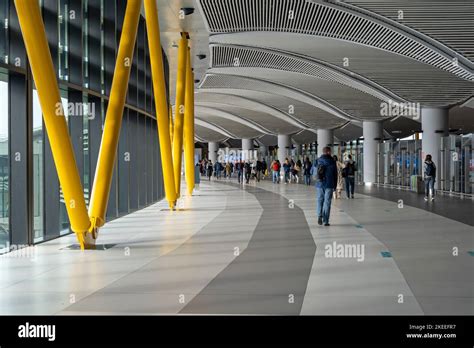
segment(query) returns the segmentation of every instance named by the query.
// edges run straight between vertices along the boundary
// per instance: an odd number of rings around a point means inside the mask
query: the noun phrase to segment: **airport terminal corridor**
[[[137,347],[142,343],[201,345],[231,343],[273,344],[288,343],[386,344],[473,345],[474,287],[474,0],[0,0],[0,348],[50,343],[63,345],[120,344]]]
[[[0,256],[0,314],[116,315],[121,314],[197,314],[362,315],[427,315],[470,314],[473,310],[473,252],[472,221],[457,221],[456,216],[446,217],[430,211],[430,202],[425,208],[407,205],[400,208],[397,199],[380,198],[368,189],[362,193],[356,192],[355,198],[333,200],[331,227],[318,226],[315,210],[316,189],[300,184],[274,184],[268,179],[243,185],[232,179],[202,181],[193,197],[183,197],[179,211],[171,211],[164,201],[107,223],[103,229],[98,250],[79,251],[73,234],[35,246],[35,254],[28,258],[16,257],[21,250]],[[337,254],[337,245],[352,245],[353,255]],[[460,211],[472,203],[458,199],[455,203]],[[440,197],[434,204],[443,204],[450,197]],[[459,255],[453,256],[453,246],[459,246]],[[334,253],[328,253],[328,248],[334,248]]]

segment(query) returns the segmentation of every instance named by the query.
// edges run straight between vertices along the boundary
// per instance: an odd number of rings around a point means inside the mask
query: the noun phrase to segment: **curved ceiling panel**
[[[444,107],[461,103],[474,94],[474,82],[469,81],[458,78],[450,73],[405,57],[382,50],[367,46],[330,38],[288,33],[253,32],[251,33],[237,33],[212,36],[211,40],[213,44],[252,46],[292,53],[301,56],[323,61],[333,66],[340,67],[358,74],[395,93],[404,99],[414,102],[418,102],[425,106]]]
[[[238,106],[245,109],[260,112],[266,113],[271,115],[278,119],[295,126],[299,128],[307,128],[307,125],[296,119],[290,115],[278,109],[271,106],[249,98],[235,97],[229,96],[223,100],[222,94],[217,94],[217,95],[210,93],[198,93],[196,99],[197,103],[204,104],[217,104],[221,108],[226,108],[226,106]],[[269,131],[266,131],[262,133],[269,133]]]
[[[278,140],[277,136],[269,135],[264,135],[257,140],[258,142],[259,143],[264,145],[265,146],[276,146],[278,142]]]
[[[317,141],[317,134],[313,132],[306,130],[303,131],[296,134],[292,135],[292,140],[297,144],[307,144],[312,143]]]
[[[402,55],[446,71],[467,80],[474,81],[474,72],[463,64],[453,64],[454,55],[450,55],[406,32],[399,30],[388,24],[362,14],[351,11],[343,7],[327,3],[297,0],[268,0],[264,1],[218,0],[199,0],[209,31],[213,33],[224,33],[250,31],[287,32],[312,35],[353,42]]]
[[[381,113],[381,100],[372,96],[335,82],[315,78],[304,74],[258,67],[240,68],[230,67],[228,68],[213,68],[209,70],[209,73],[240,76],[253,78],[275,82],[279,84],[294,88],[320,98],[342,110],[356,119],[373,120],[383,119],[384,117]]]
[[[195,132],[196,138],[200,141],[205,141],[220,142],[225,140],[229,137],[224,136],[224,135],[211,129],[196,122],[195,125]]]
[[[363,132],[362,127],[352,123],[349,123],[345,125],[345,126],[335,130],[334,135],[339,141],[343,141],[348,142],[357,139],[363,135]]]
[[[319,97],[310,94],[302,90],[280,84],[270,81],[249,77],[239,76],[235,75],[215,74],[210,73],[206,75],[199,88],[212,90],[213,89],[225,90],[232,89],[268,92],[276,95],[285,96],[303,103],[308,104],[327,112],[344,120],[356,120],[356,118]]]
[[[236,139],[239,137],[221,127],[217,125],[199,118],[195,118],[195,125],[200,125],[198,126],[204,127],[216,133],[220,134],[226,138],[232,138]]]
[[[253,129],[231,120],[221,118],[223,117],[216,116],[212,114],[208,114],[196,113],[196,119],[202,120],[217,126],[223,129],[232,131],[231,133],[236,136],[236,139],[247,138],[252,138],[257,137],[263,134]]]
[[[210,116],[235,123],[239,124],[241,128],[242,127],[248,128],[253,130],[260,134],[271,134],[272,132],[267,129],[256,123],[236,115],[231,113],[227,111],[216,108],[216,105],[202,105],[202,103],[198,103],[195,107],[195,115],[199,117],[204,117]]]
[[[398,102],[403,101],[400,97],[388,91],[366,79],[362,83],[363,77],[359,76],[356,77],[348,72],[343,73],[341,69],[337,69],[316,61],[305,58],[266,49],[261,49],[253,47],[213,44],[211,46],[211,68],[232,67],[237,66],[241,68],[252,67],[260,67],[299,73],[311,76],[331,82],[339,83],[344,86],[353,88],[358,91],[366,93],[381,100],[386,100],[391,99]]]
[[[302,127],[291,124],[286,121],[273,116],[273,115],[264,112],[246,109],[239,106],[228,105],[225,107],[225,111],[234,115],[238,115],[238,116],[257,124],[269,130],[273,134],[290,134],[301,130]]]
[[[399,25],[413,29],[426,35],[440,42],[474,62],[474,6],[472,0],[456,0],[444,1],[422,0],[345,0],[345,4],[350,4],[377,14],[393,21]],[[466,28],[471,28],[471,30],[466,30]]]
[[[249,100],[253,100],[272,107],[293,116],[313,129],[324,128],[334,128],[343,125],[346,121],[336,116],[313,105],[290,98],[285,95],[271,93],[267,90],[263,91],[239,89],[219,88],[211,88],[207,89],[199,89],[196,95],[196,100],[200,100],[222,102],[224,99],[226,103],[238,105],[245,103]]]

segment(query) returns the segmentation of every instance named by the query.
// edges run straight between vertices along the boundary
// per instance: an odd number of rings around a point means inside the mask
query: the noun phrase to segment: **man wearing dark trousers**
[[[336,163],[331,154],[331,147],[324,147],[322,156],[319,157],[316,162],[317,180],[316,186],[317,192],[317,207],[318,223],[319,225],[330,226],[329,221],[332,197],[337,185],[337,168]]]

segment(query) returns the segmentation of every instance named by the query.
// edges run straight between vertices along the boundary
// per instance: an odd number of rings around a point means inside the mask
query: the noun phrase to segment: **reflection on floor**
[[[66,247],[75,243],[75,236],[67,236],[20,252],[0,256],[0,314],[290,314],[474,314],[474,286],[473,259],[474,242],[472,226],[411,204],[399,205],[396,198],[397,192],[381,197],[369,192],[359,193],[354,200],[336,200],[333,204],[330,227],[319,227],[315,213],[315,189],[301,185],[275,185],[267,181],[239,187],[234,181],[203,182],[193,198],[183,197],[183,211],[169,211],[165,201],[108,223],[101,231],[100,244],[116,244],[109,250],[80,252]],[[435,203],[443,205],[443,196]]]

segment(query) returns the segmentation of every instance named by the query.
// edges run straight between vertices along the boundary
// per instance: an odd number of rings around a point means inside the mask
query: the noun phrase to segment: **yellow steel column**
[[[183,140],[184,107],[185,97],[186,71],[186,65],[188,45],[188,33],[181,33],[181,39],[179,43],[177,76],[176,90],[175,113],[173,135],[173,162],[177,197],[180,197],[181,172],[182,162]]]
[[[169,126],[170,138],[173,139],[174,124],[173,121],[172,109],[173,108],[169,107]]]
[[[79,242],[83,247],[83,241],[90,225],[90,221],[88,216],[81,183],[63,110],[56,77],[38,1],[15,0],[15,5],[25,45],[37,91],[50,144],[61,187],[63,192],[67,211],[70,220],[71,228],[77,235]]]
[[[120,40],[114,73],[101,143],[96,171],[90,200],[89,213],[92,225],[91,232],[96,238],[97,228],[102,226],[105,222],[105,215],[108,202],[113,171],[116,159],[116,154],[123,112],[129,79],[138,27],[142,0],[128,0],[127,3],[122,32]]]
[[[169,119],[170,113],[167,100],[162,55],[159,24],[157,9],[156,0],[145,0],[144,2],[148,40],[150,53],[150,59],[153,85],[160,147],[162,167],[166,198],[169,203],[170,208],[174,208],[177,198],[174,174],[173,171],[173,161],[171,149],[171,145],[170,124]]]
[[[188,48],[186,74],[186,88],[185,103],[184,126],[184,146],[185,168],[185,174],[187,190],[189,195],[192,195],[195,184],[194,169],[195,171],[194,154],[194,74],[191,65],[192,65],[190,53],[190,49]]]

